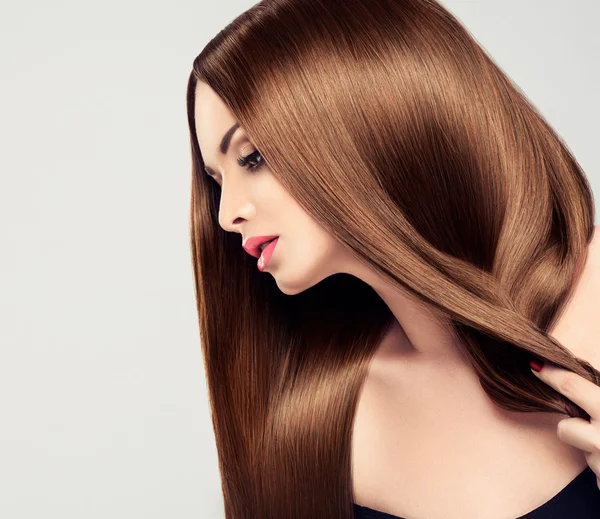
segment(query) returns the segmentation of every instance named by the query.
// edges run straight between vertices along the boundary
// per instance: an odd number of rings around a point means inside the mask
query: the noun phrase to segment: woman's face
[[[349,265],[355,261],[348,251],[305,211],[274,176],[258,151],[249,140],[241,126],[233,131],[225,155],[220,150],[221,140],[236,122],[234,116],[218,95],[205,82],[198,82],[195,95],[195,118],[197,139],[208,175],[221,187],[218,221],[224,231],[240,233],[240,252],[247,239],[256,236],[279,236],[275,248],[263,271],[271,274],[282,292],[292,295],[307,289],[334,273],[350,271]],[[249,163],[243,166],[238,163],[238,157],[248,157]],[[258,166],[253,172],[248,168]]]

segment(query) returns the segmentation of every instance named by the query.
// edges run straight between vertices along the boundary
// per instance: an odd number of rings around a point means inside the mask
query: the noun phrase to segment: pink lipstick
[[[259,259],[261,252],[260,246],[264,243],[274,239],[278,237],[277,235],[263,235],[251,237],[246,240],[242,246],[245,251],[249,254]]]
[[[266,268],[269,261],[272,255],[276,245],[278,241],[278,236],[266,246],[262,251],[257,263],[258,269],[262,272]]]

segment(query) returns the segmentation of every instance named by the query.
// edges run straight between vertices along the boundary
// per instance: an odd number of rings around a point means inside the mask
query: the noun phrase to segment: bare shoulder
[[[587,356],[585,359],[600,372],[600,342],[597,337],[600,337],[600,230],[600,226],[595,226],[594,231],[594,235],[589,246],[588,256],[586,264],[588,271],[584,270],[584,274],[587,274],[585,280],[589,286],[588,290],[585,296],[589,310],[585,326],[591,330],[588,336],[588,346],[585,352]]]
[[[594,231],[592,239],[589,245],[587,262],[593,264],[596,268],[596,270],[600,269],[600,258],[599,260],[600,252],[600,225],[596,225],[594,228]]]
[[[600,332],[600,226],[595,226],[594,235],[589,245],[587,258],[580,276],[565,310],[550,335],[557,339],[575,355],[587,361],[600,371],[600,343],[598,339]]]
[[[579,297],[584,302],[592,305],[595,317],[600,317],[597,308],[599,308],[600,294],[600,226],[595,226],[592,239],[589,244],[587,257],[580,277],[575,288],[575,295]]]

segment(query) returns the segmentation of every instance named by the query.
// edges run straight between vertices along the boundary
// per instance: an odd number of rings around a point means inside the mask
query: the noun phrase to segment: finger
[[[562,441],[590,454],[600,454],[600,428],[596,425],[580,417],[562,419],[557,425],[557,435]]]
[[[583,409],[590,415],[592,421],[596,421],[600,420],[600,387],[592,382],[573,372],[559,367],[549,362],[545,362],[540,372],[531,370],[536,376]]]

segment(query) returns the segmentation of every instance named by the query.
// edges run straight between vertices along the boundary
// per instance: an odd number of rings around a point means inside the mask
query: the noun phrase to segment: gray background
[[[0,14],[0,247],[0,518],[223,518],[223,507],[199,341],[188,239],[188,220],[191,166],[185,107],[186,80],[196,54],[222,28],[254,1],[147,2],[128,0],[96,2],[39,1],[3,2]],[[444,1],[563,136],[588,175],[595,193],[600,192],[597,122],[600,118],[597,22],[600,12],[597,0]]]

